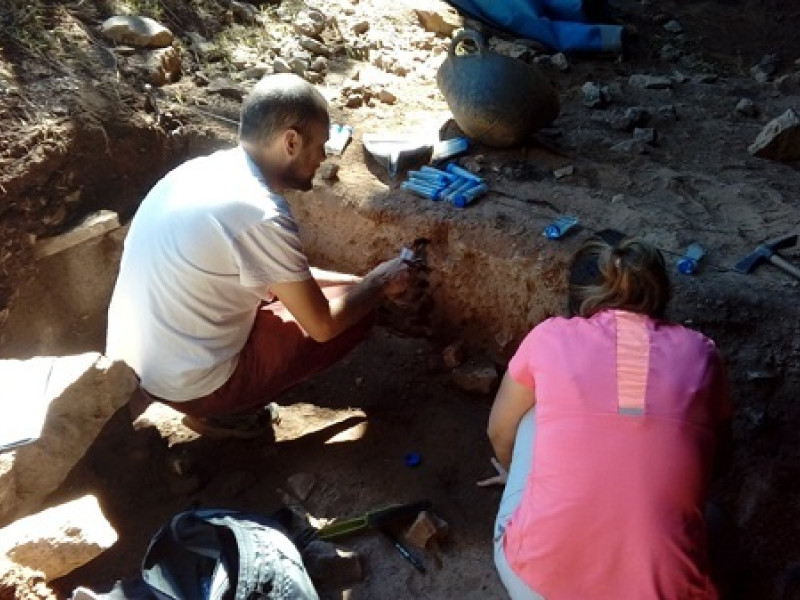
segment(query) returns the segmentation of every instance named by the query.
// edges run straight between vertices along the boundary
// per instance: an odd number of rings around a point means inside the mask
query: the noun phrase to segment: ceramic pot
[[[538,67],[495,52],[486,47],[483,36],[475,30],[460,30],[453,39],[446,58],[437,72],[437,84],[444,96],[456,122],[463,132],[471,138],[489,146],[506,147],[521,144],[535,131],[550,124],[559,114],[560,102],[556,91]],[[471,42],[474,51],[467,52],[467,41]]]

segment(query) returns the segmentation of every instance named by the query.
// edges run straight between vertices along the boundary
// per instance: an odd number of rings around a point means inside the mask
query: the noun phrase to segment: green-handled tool
[[[337,520],[318,529],[315,534],[318,539],[329,540],[368,529],[380,530],[392,524],[395,520],[405,517],[414,517],[420,512],[431,509],[431,501],[424,500],[411,503],[390,505],[383,508],[373,510],[353,518]]]
[[[384,534],[401,555],[421,573],[427,572],[421,560],[416,556],[397,539],[391,530],[392,526],[397,520],[416,517],[422,511],[431,510],[433,504],[427,500],[404,504],[394,504],[374,510],[353,518],[337,520],[318,529],[308,528],[302,531],[295,539],[296,545],[302,549],[315,539],[329,540],[366,530],[376,530]]]

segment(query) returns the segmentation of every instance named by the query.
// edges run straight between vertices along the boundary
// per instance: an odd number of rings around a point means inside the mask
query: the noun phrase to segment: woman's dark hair
[[[288,129],[293,129],[302,135],[306,135],[308,126],[313,122],[329,123],[328,105],[324,98],[314,86],[297,75],[289,74],[275,74],[263,77],[244,100],[241,110],[239,129],[240,140],[256,144],[268,143],[277,135]]]
[[[618,232],[607,230],[585,242],[573,257],[570,269],[568,306],[570,314],[588,317],[604,309],[620,309],[648,315],[657,318],[663,318],[670,296],[670,284],[663,256],[658,249],[640,239],[625,237]]]

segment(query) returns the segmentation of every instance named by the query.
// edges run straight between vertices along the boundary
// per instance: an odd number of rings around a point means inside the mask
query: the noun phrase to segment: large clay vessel
[[[560,102],[556,91],[538,67],[493,51],[486,46],[483,36],[477,31],[461,30],[454,36],[447,56],[437,72],[437,83],[446,100],[456,122],[467,136],[488,146],[505,147],[517,145],[525,141],[535,131],[550,124],[559,114]]]

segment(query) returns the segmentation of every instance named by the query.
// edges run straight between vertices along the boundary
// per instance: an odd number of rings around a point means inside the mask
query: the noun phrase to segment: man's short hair
[[[260,80],[244,100],[241,111],[239,130],[239,140],[257,144],[269,143],[275,136],[288,129],[293,129],[304,135],[311,122],[329,123],[329,117],[327,103],[324,98],[314,86],[297,75],[291,74],[276,74],[266,76]]]

